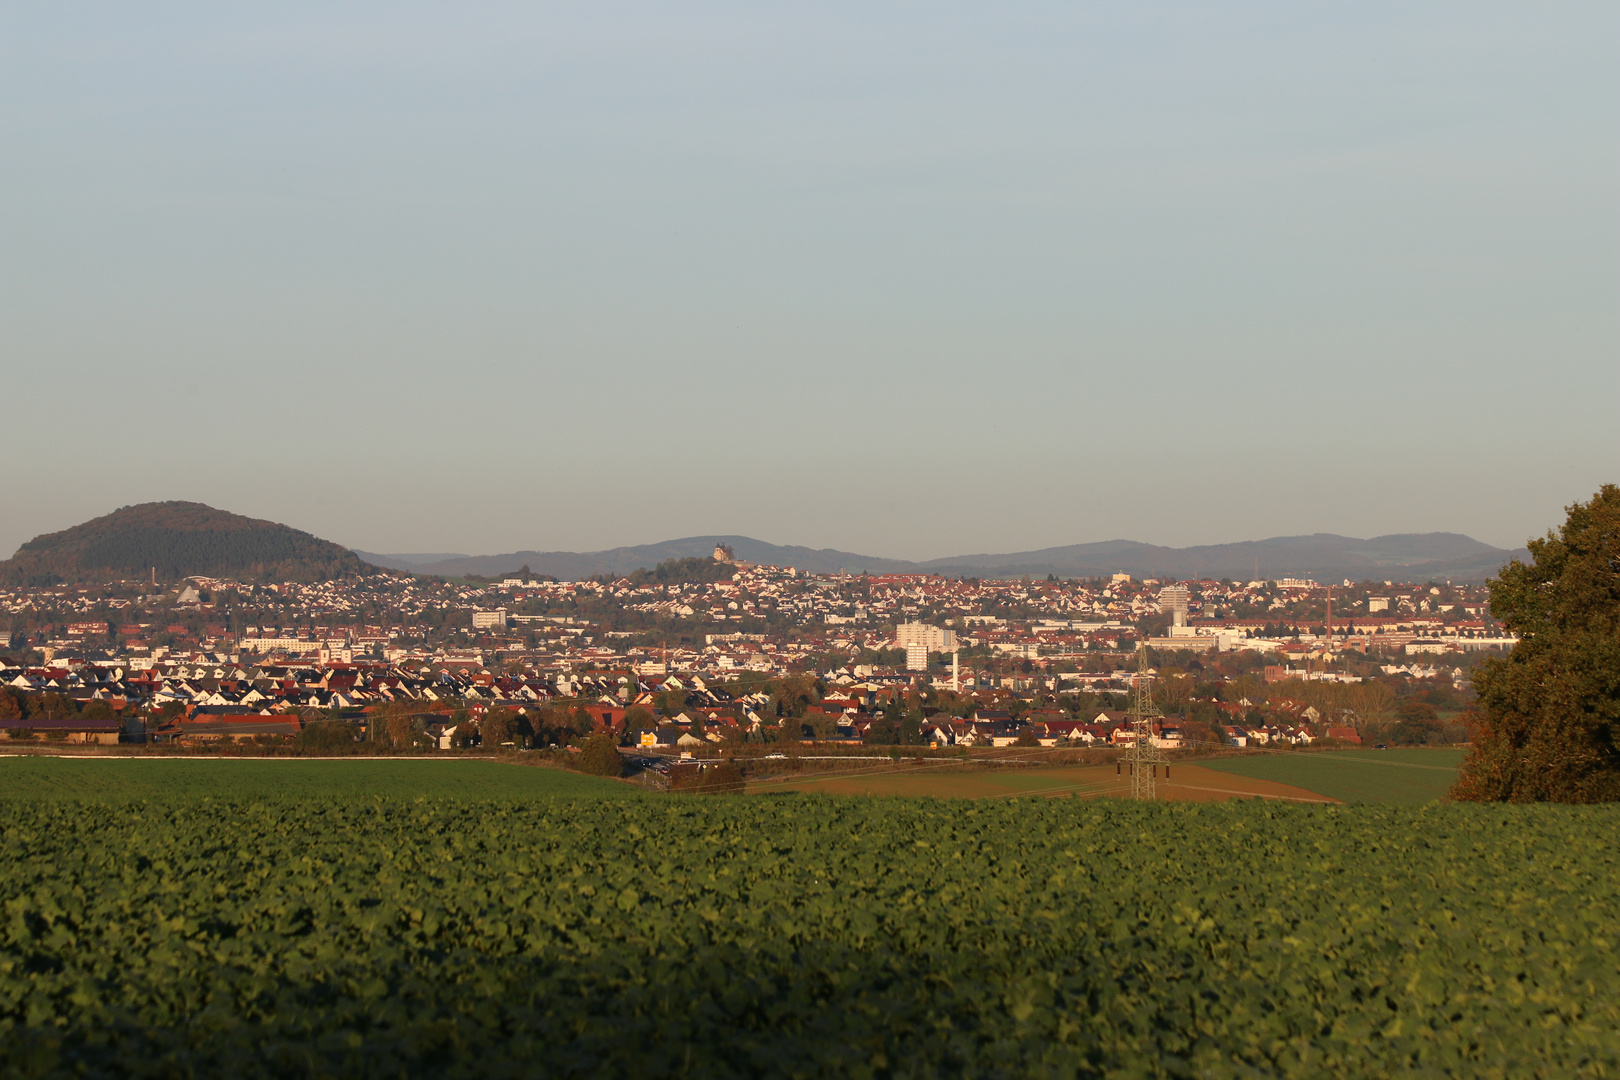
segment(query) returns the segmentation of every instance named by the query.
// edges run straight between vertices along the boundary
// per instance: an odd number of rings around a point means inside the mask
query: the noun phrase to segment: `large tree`
[[[1491,613],[1521,638],[1508,657],[1484,660],[1473,676],[1480,710],[1471,753],[1452,792],[1455,798],[1482,801],[1549,801],[1579,803],[1620,800],[1620,562],[1620,488],[1605,484],[1590,502],[1569,507],[1567,520],[1557,532],[1529,543],[1531,563],[1512,562],[1490,583]]]
[[[479,723],[480,741],[485,749],[497,749],[506,742],[513,741],[516,724],[516,715],[510,708],[498,707],[487,711]]]

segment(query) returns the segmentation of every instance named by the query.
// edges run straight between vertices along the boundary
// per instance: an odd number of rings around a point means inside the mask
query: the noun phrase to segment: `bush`
[[[623,774],[623,760],[618,752],[615,741],[611,735],[606,732],[600,732],[587,739],[574,765],[579,771],[593,775],[618,777]]]
[[[356,752],[356,729],[350,724],[340,721],[319,721],[306,724],[298,735],[297,744],[303,752],[318,754],[346,754]]]
[[[671,769],[669,791],[696,794],[715,794],[742,793],[745,781],[740,768],[732,761],[728,759],[715,763],[682,763]]]
[[[1399,718],[1392,730],[1390,741],[1398,745],[1427,745],[1444,741],[1444,729],[1434,708],[1425,702],[1410,701],[1402,705],[1398,713]]]

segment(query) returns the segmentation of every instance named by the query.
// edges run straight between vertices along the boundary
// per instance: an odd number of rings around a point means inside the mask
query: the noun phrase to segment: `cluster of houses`
[[[998,747],[1035,746],[1047,748],[1121,748],[1133,745],[1138,737],[1127,713],[1102,709],[1084,719],[1061,713],[1026,713],[1016,719],[1006,710],[976,709],[968,718],[937,714],[925,718],[919,726],[917,741],[937,747]],[[765,738],[775,733],[754,715],[744,722],[729,714],[688,710],[660,718],[656,726],[635,731],[635,744],[645,749],[691,751],[706,745]],[[1310,720],[1292,724],[1225,727],[1225,743],[1238,746],[1308,745],[1325,736],[1359,743],[1353,730],[1334,728],[1324,731]],[[869,741],[879,720],[862,712],[834,718],[824,727],[814,711],[805,717],[788,719],[784,722],[797,729],[801,744],[828,743],[861,744]],[[1180,749],[1188,745],[1183,716],[1155,718],[1150,724],[1152,745],[1161,749]]]
[[[505,708],[520,717],[559,704],[593,728],[608,729],[630,744],[647,749],[689,749],[709,743],[791,738],[806,742],[852,743],[895,738],[882,717],[887,706],[906,701],[915,681],[897,675],[858,679],[847,673],[832,675],[820,700],[784,718],[771,695],[763,692],[736,695],[696,674],[643,676],[630,669],[545,677],[533,672],[500,673],[468,666],[416,670],[388,664],[242,665],[216,654],[134,670],[98,665],[0,670],[5,689],[63,707],[0,721],[0,738],[60,738],[77,743],[245,741],[295,737],[311,719],[337,718],[360,725],[381,708],[408,702],[425,735],[443,749],[454,745],[459,723],[477,723],[490,708]],[[1003,707],[1021,699],[1003,690],[983,694],[990,704],[959,717],[926,707],[913,738],[938,746],[1121,746],[1135,739],[1125,713],[1104,709],[1080,718],[1058,710],[1013,712]],[[1227,727],[1229,740],[1240,745],[1311,741],[1315,710],[1305,710],[1296,726],[1264,729]],[[1184,746],[1184,720],[1171,716],[1153,724],[1154,745],[1169,749]]]
[[[1435,654],[1512,643],[1491,631],[1479,587],[1345,586],[1325,618],[1324,587],[1309,581],[1137,581],[1124,574],[1092,581],[976,581],[922,575],[804,574],[795,569],[732,563],[720,581],[659,583],[642,576],[575,582],[515,578],[475,585],[399,574],[311,584],[259,585],[197,577],[148,595],[70,586],[0,591],[0,607],[31,626],[11,648],[45,657],[41,666],[0,669],[0,684],[14,693],[65,704],[0,719],[0,737],[60,737],[76,741],[261,739],[296,735],[311,716],[363,719],[405,701],[438,746],[455,742],[449,717],[503,707],[523,715],[562,705],[648,749],[786,736],[776,703],[763,693],[731,695],[722,688],[742,678],[813,673],[829,690],[796,721],[805,741],[868,741],[892,738],[884,706],[928,687],[951,690],[975,706],[963,717],[926,713],[914,737],[945,746],[1117,746],[1133,737],[1117,712],[1045,712],[1055,694],[1078,689],[1122,700],[1135,684],[1131,652],[1145,632],[1160,650],[1264,652],[1265,679],[1357,680],[1328,668],[1348,650],[1391,652],[1408,663],[1384,670],[1434,674]],[[1246,703],[1227,707],[1217,730],[1238,745],[1267,745],[1355,735],[1323,727],[1320,717],[1270,702],[1271,726],[1253,726]],[[1154,729],[1154,742],[1169,749],[1211,731],[1170,717]]]

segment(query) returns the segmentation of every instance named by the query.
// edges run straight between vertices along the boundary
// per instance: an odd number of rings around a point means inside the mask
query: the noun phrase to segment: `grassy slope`
[[[498,762],[421,759],[361,758],[334,761],[287,759],[153,758],[54,759],[31,757],[0,758],[0,799],[151,799],[169,796],[251,798],[274,797],[306,798],[340,796],[521,798],[535,796],[635,796],[638,790],[617,782],[549,768],[526,767]]]
[[[1399,749],[1386,751],[1362,750],[1327,752],[1283,752],[1246,755],[1200,761],[1200,765],[1218,771],[1292,785],[1342,801],[1412,805],[1430,802],[1443,797],[1453,782],[1465,752],[1458,750]]]

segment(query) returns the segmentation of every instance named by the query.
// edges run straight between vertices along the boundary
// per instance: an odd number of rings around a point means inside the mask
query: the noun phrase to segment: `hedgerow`
[[[176,800],[159,803],[8,803],[0,834],[0,1060],[9,1076],[1165,1076],[1613,1076],[1620,1067],[1620,883],[1613,841],[1620,814],[1610,807],[1163,805],[1068,801],[985,803],[763,797],[721,800]]]

